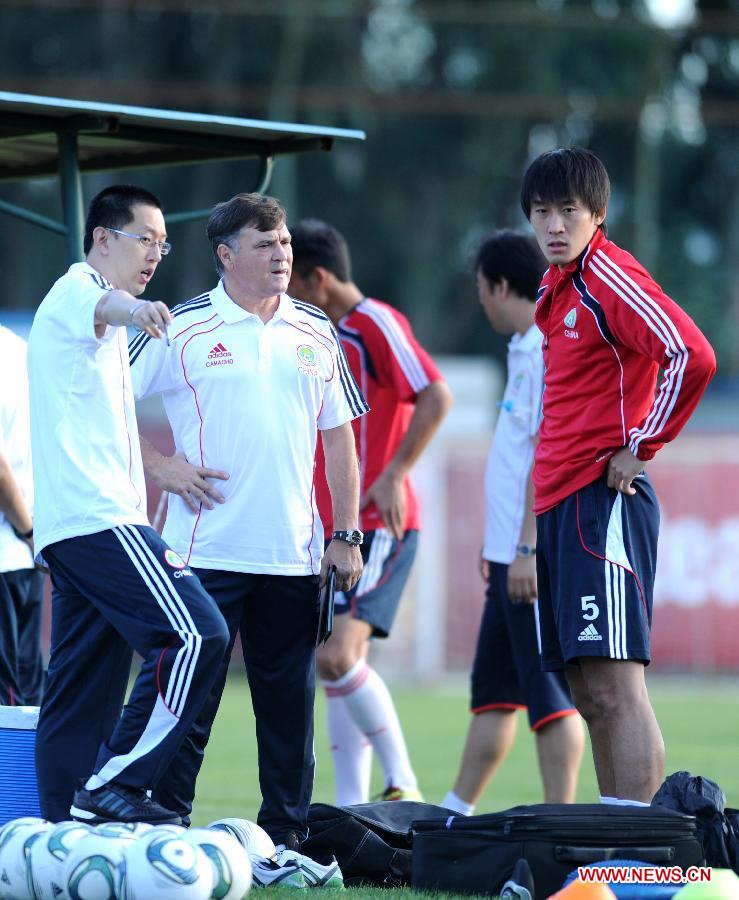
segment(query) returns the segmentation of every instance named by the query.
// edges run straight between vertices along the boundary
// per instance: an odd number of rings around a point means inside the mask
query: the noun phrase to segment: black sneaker
[[[500,893],[500,900],[531,900],[535,900],[534,879],[529,864],[525,858],[520,858],[516,863],[510,878],[504,885]]]
[[[152,800],[143,789],[137,789],[115,782],[111,782],[91,791],[82,786],[75,793],[70,813],[72,819],[94,825],[106,822],[144,822],[156,825],[163,824],[181,824],[181,817]]]

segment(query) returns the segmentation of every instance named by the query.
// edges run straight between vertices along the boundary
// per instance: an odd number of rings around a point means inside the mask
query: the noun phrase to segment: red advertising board
[[[682,437],[672,446],[664,449],[648,468],[658,494],[662,513],[659,544],[652,645],[655,662],[669,666],[715,671],[739,671],[739,439],[717,436]]]
[[[660,500],[661,518],[652,638],[653,663],[656,667],[689,670],[739,672],[739,436],[707,435],[683,435],[674,444],[663,449],[647,468]],[[483,586],[477,568],[482,536],[483,507],[482,484],[484,460],[449,461],[448,471],[449,525],[446,636],[447,668],[466,669],[471,663],[483,600]]]

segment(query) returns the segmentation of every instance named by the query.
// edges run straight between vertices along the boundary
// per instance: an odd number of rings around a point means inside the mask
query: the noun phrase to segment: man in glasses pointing
[[[84,239],[85,262],[76,263],[54,284],[37,311],[29,338],[32,451],[36,502],[33,539],[36,556],[48,565],[52,582],[52,626],[48,684],[38,726],[36,756],[41,814],[52,822],[74,818],[93,824],[106,821],[179,822],[181,817],[148,797],[199,713],[225,651],[228,635],[223,617],[196,577],[148,524],[144,481],[124,326],[133,325],[154,339],[161,339],[172,317],[165,304],[140,299],[163,257],[170,251],[159,199],[141,188],[120,184],[101,191],[90,203]],[[121,715],[134,648],[144,660]]]

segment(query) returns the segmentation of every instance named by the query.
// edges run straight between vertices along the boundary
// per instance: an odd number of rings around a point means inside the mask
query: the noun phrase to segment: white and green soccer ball
[[[140,822],[107,822],[94,826],[94,832],[103,836],[116,838],[120,837],[137,839],[152,830],[154,826],[148,823]]]
[[[135,841],[134,837],[108,837],[98,834],[93,831],[74,845],[67,856],[63,870],[63,884],[70,900],[118,900],[123,871],[124,850]]]
[[[41,838],[43,834],[53,828],[53,823],[33,818],[14,820],[6,824],[0,834],[0,896],[9,900],[34,900],[33,886],[30,879],[29,854],[34,843]]]
[[[32,844],[27,862],[30,868],[30,876],[36,900],[69,900],[63,881],[64,864],[69,853],[77,842],[91,833],[91,827],[85,823],[70,821],[58,823]]]
[[[34,816],[26,816],[10,820],[1,825],[0,826],[0,843],[2,840],[2,836],[6,829],[17,827],[21,825],[32,824],[40,824],[46,821],[42,818]]]
[[[212,864],[214,877],[211,893],[211,900],[244,900],[252,885],[252,867],[247,851],[231,833],[217,828],[191,828],[184,837],[185,840],[200,847]]]
[[[213,868],[207,856],[198,846],[172,834],[163,834],[151,836],[151,832],[126,848],[122,870],[120,900],[203,900],[210,900],[214,880]]]
[[[276,848],[272,840],[265,830],[253,821],[231,817],[217,820],[209,824],[206,828],[224,831],[235,837],[247,852],[250,858],[267,859],[273,859],[276,854]]]

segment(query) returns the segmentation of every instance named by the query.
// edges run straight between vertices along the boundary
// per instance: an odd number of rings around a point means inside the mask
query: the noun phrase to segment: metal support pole
[[[4,200],[0,200],[0,212],[5,213],[32,224],[62,235],[66,234],[66,228],[60,223],[41,215],[37,214]]]
[[[61,182],[63,219],[66,227],[66,237],[68,261],[70,265],[83,259],[83,235],[84,223],[81,181],[78,158],[76,132],[59,132],[57,136],[59,156],[59,165]]]
[[[260,165],[254,190],[257,193],[264,193],[267,189],[271,180],[273,170],[275,162],[275,157],[270,155],[260,157]]]
[[[275,160],[274,156],[262,156],[260,159],[260,166],[255,181],[255,185],[253,191],[257,193],[264,193],[270,182],[274,168]],[[208,218],[213,211],[213,207],[186,212],[167,214],[165,218],[168,225],[184,223]]]
[[[165,214],[165,218],[167,226],[205,219],[209,217],[213,209],[211,206],[210,208],[178,213]]]

